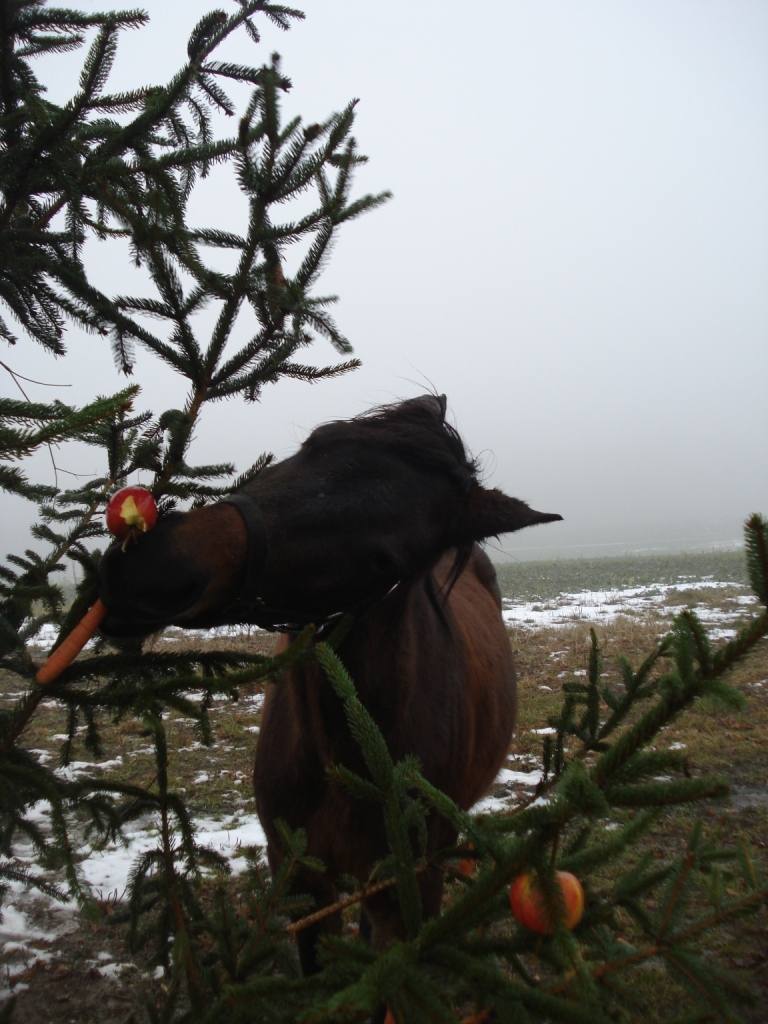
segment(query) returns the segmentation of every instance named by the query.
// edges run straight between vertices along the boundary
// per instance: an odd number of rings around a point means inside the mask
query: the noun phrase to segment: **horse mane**
[[[478,481],[478,461],[470,456],[459,433],[445,419],[445,398],[433,395],[376,407],[351,419],[329,422],[316,428],[301,447],[310,450],[321,446],[353,443],[394,452],[402,459],[420,467],[449,477],[464,494]],[[469,560],[474,544],[470,542],[457,546],[450,572],[437,593],[428,576],[428,597],[447,628],[443,607]]]
[[[303,444],[302,448],[311,449],[323,445],[334,446],[339,443],[355,443],[392,451],[409,463],[450,477],[463,492],[468,492],[472,485],[478,482],[478,462],[469,455],[459,433],[444,419],[444,405],[438,397],[429,396],[374,408],[349,420],[333,421],[317,427]]]

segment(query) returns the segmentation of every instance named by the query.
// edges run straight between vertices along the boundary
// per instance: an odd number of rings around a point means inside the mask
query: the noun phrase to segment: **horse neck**
[[[338,656],[354,683],[358,697],[385,731],[397,714],[398,708],[408,703],[424,676],[438,643],[443,653],[454,644],[446,616],[451,617],[444,605],[445,595],[440,592],[431,568],[410,581],[402,583],[384,599],[353,621],[351,628],[338,647]],[[340,718],[344,717],[343,709],[318,663],[313,663],[291,672],[291,684],[295,689],[295,699],[308,712],[313,709],[312,719],[314,727],[318,725],[318,712],[322,713],[324,730],[334,731]]]

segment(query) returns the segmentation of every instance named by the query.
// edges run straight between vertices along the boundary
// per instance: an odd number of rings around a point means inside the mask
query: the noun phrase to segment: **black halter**
[[[258,505],[254,500],[242,494],[233,494],[221,500],[221,504],[230,504],[237,508],[246,526],[248,541],[248,551],[245,574],[238,601],[247,602],[254,602],[259,600],[258,596],[259,586],[268,555],[268,544],[264,520]]]
[[[233,505],[239,512],[245,524],[248,538],[248,550],[245,573],[240,592],[231,609],[237,619],[242,622],[253,623],[269,631],[278,632],[297,632],[311,624],[316,627],[316,638],[323,636],[347,614],[360,615],[382,601],[399,586],[400,580],[352,608],[338,611],[330,614],[314,614],[310,612],[300,612],[268,606],[259,595],[261,580],[269,552],[269,548],[263,516],[255,499],[237,493],[222,499],[220,503]]]

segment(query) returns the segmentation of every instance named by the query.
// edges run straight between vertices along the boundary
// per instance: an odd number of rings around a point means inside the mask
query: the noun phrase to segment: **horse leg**
[[[361,938],[363,934],[363,915],[368,916],[370,924],[370,934],[369,943],[374,951],[380,952],[394,939],[407,939],[406,929],[395,891],[388,888],[364,900],[361,909]],[[418,874],[417,881],[420,895],[423,920],[427,920],[438,916],[441,908],[443,892],[444,872],[440,867],[431,866]],[[427,850],[431,853],[456,844],[457,833],[450,823],[436,814],[431,814],[427,820]]]
[[[302,973],[306,978],[323,970],[318,958],[318,942],[324,935],[340,935],[342,927],[341,912],[337,912],[321,921],[307,927],[297,933],[297,943],[299,959]]]
[[[358,932],[360,940],[370,947],[372,936],[372,923],[370,915],[363,905],[361,905],[359,919],[359,927]]]
[[[359,919],[359,939],[369,946],[372,946],[373,926],[373,922],[370,914],[365,905],[361,905]],[[386,1003],[380,1003],[366,1021],[365,1024],[384,1024],[386,1017],[388,1008]]]
[[[393,939],[406,939],[406,929],[397,899],[391,891],[384,891],[365,900],[360,912],[360,937],[365,941],[377,952],[383,951]],[[423,917],[427,919],[437,916],[441,907],[443,888],[443,871],[437,868],[429,868],[419,876],[418,882],[421,898]],[[384,1024],[387,1012],[387,1003],[381,1003],[373,1012],[365,1024]]]
[[[302,974],[306,977],[318,973],[322,970],[318,957],[318,942],[325,935],[340,935],[342,930],[342,916],[340,910],[315,923],[303,928],[296,933],[297,948]],[[291,881],[291,892],[296,893],[306,893],[314,899],[314,908],[310,913],[333,904],[337,897],[335,886],[324,878],[318,878],[317,874],[298,871]],[[268,838],[267,847],[267,856],[272,874],[276,873],[285,855],[281,845],[272,838]]]
[[[438,916],[441,908],[444,884],[444,871],[440,868],[430,866],[419,878],[419,886],[421,897],[423,918],[427,920]]]
[[[318,943],[326,935],[340,936],[342,929],[342,915],[340,909],[315,923],[301,929],[296,935],[299,959],[303,975],[306,977],[320,972],[322,968],[318,956]],[[297,876],[292,885],[292,891],[296,893],[306,892],[314,896],[315,910],[321,910],[336,902],[336,891],[334,886],[319,879],[314,874],[311,879],[306,876]]]
[[[365,899],[361,908],[360,919],[360,937],[377,952],[382,952],[393,939],[405,940],[407,936],[405,925],[396,895],[390,890],[385,890]],[[444,873],[439,867],[429,867],[418,876],[418,885],[421,897],[422,915],[425,920],[438,916],[442,902]]]

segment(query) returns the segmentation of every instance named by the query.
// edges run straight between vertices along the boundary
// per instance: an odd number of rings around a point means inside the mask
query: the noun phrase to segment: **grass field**
[[[590,625],[595,627],[604,653],[606,680],[616,679],[619,652],[637,663],[651,650],[680,606],[689,602],[708,612],[719,636],[728,635],[750,611],[741,555],[721,553],[648,559],[603,559],[505,565],[499,571],[519,673],[520,717],[507,766],[490,794],[488,807],[514,805],[530,793],[541,765],[542,730],[559,707],[561,683],[586,674]],[[128,833],[129,849],[81,850],[82,868],[108,913],[100,925],[83,924],[72,907],[58,907],[48,899],[12,889],[0,927],[5,988],[20,993],[15,1019],[32,1024],[106,1024],[124,1020],[143,995],[159,992],[164,980],[152,976],[146,956],[126,950],[123,927],[112,924],[124,889],[131,857],[151,838],[152,824],[146,821]],[[691,774],[725,774],[732,788],[729,799],[668,814],[643,846],[659,859],[682,850],[694,822],[702,817],[709,835],[718,842],[748,841],[764,871],[768,868],[768,644],[764,641],[756,654],[733,673],[731,681],[746,698],[745,711],[734,714],[703,700],[664,734],[664,741],[686,751]],[[203,747],[189,719],[171,716],[172,785],[186,795],[202,840],[227,855],[235,871],[244,866],[243,847],[260,839],[250,789],[252,753],[259,726],[260,692],[242,692],[239,702],[219,701],[214,710],[215,743]],[[768,1001],[768,915],[764,912],[727,925],[710,951],[714,961],[739,969],[751,979],[761,1001],[743,1017],[752,1024],[765,1020]],[[106,726],[104,756],[96,766],[82,749],[74,751],[68,773],[96,773],[147,784],[156,769],[139,725]],[[27,734],[27,745],[52,764],[59,756],[65,727],[63,710],[50,700],[34,719]],[[660,975],[652,965],[635,976],[652,1008],[648,1021],[672,1019],[681,1013],[681,992],[659,984]],[[196,638],[195,643],[257,644],[269,648],[272,638],[259,633],[217,641]],[[542,626],[527,608],[549,605],[557,622]],[[12,678],[0,678],[0,701],[14,700],[19,688]],[[609,595],[592,605],[585,604],[584,593]]]
[[[634,557],[624,556],[620,557],[508,562],[496,567],[502,593],[505,597],[518,600],[555,598],[564,593],[614,590],[661,584],[678,584],[707,579],[747,586],[748,582],[743,552],[737,551],[712,551],[714,552]]]

